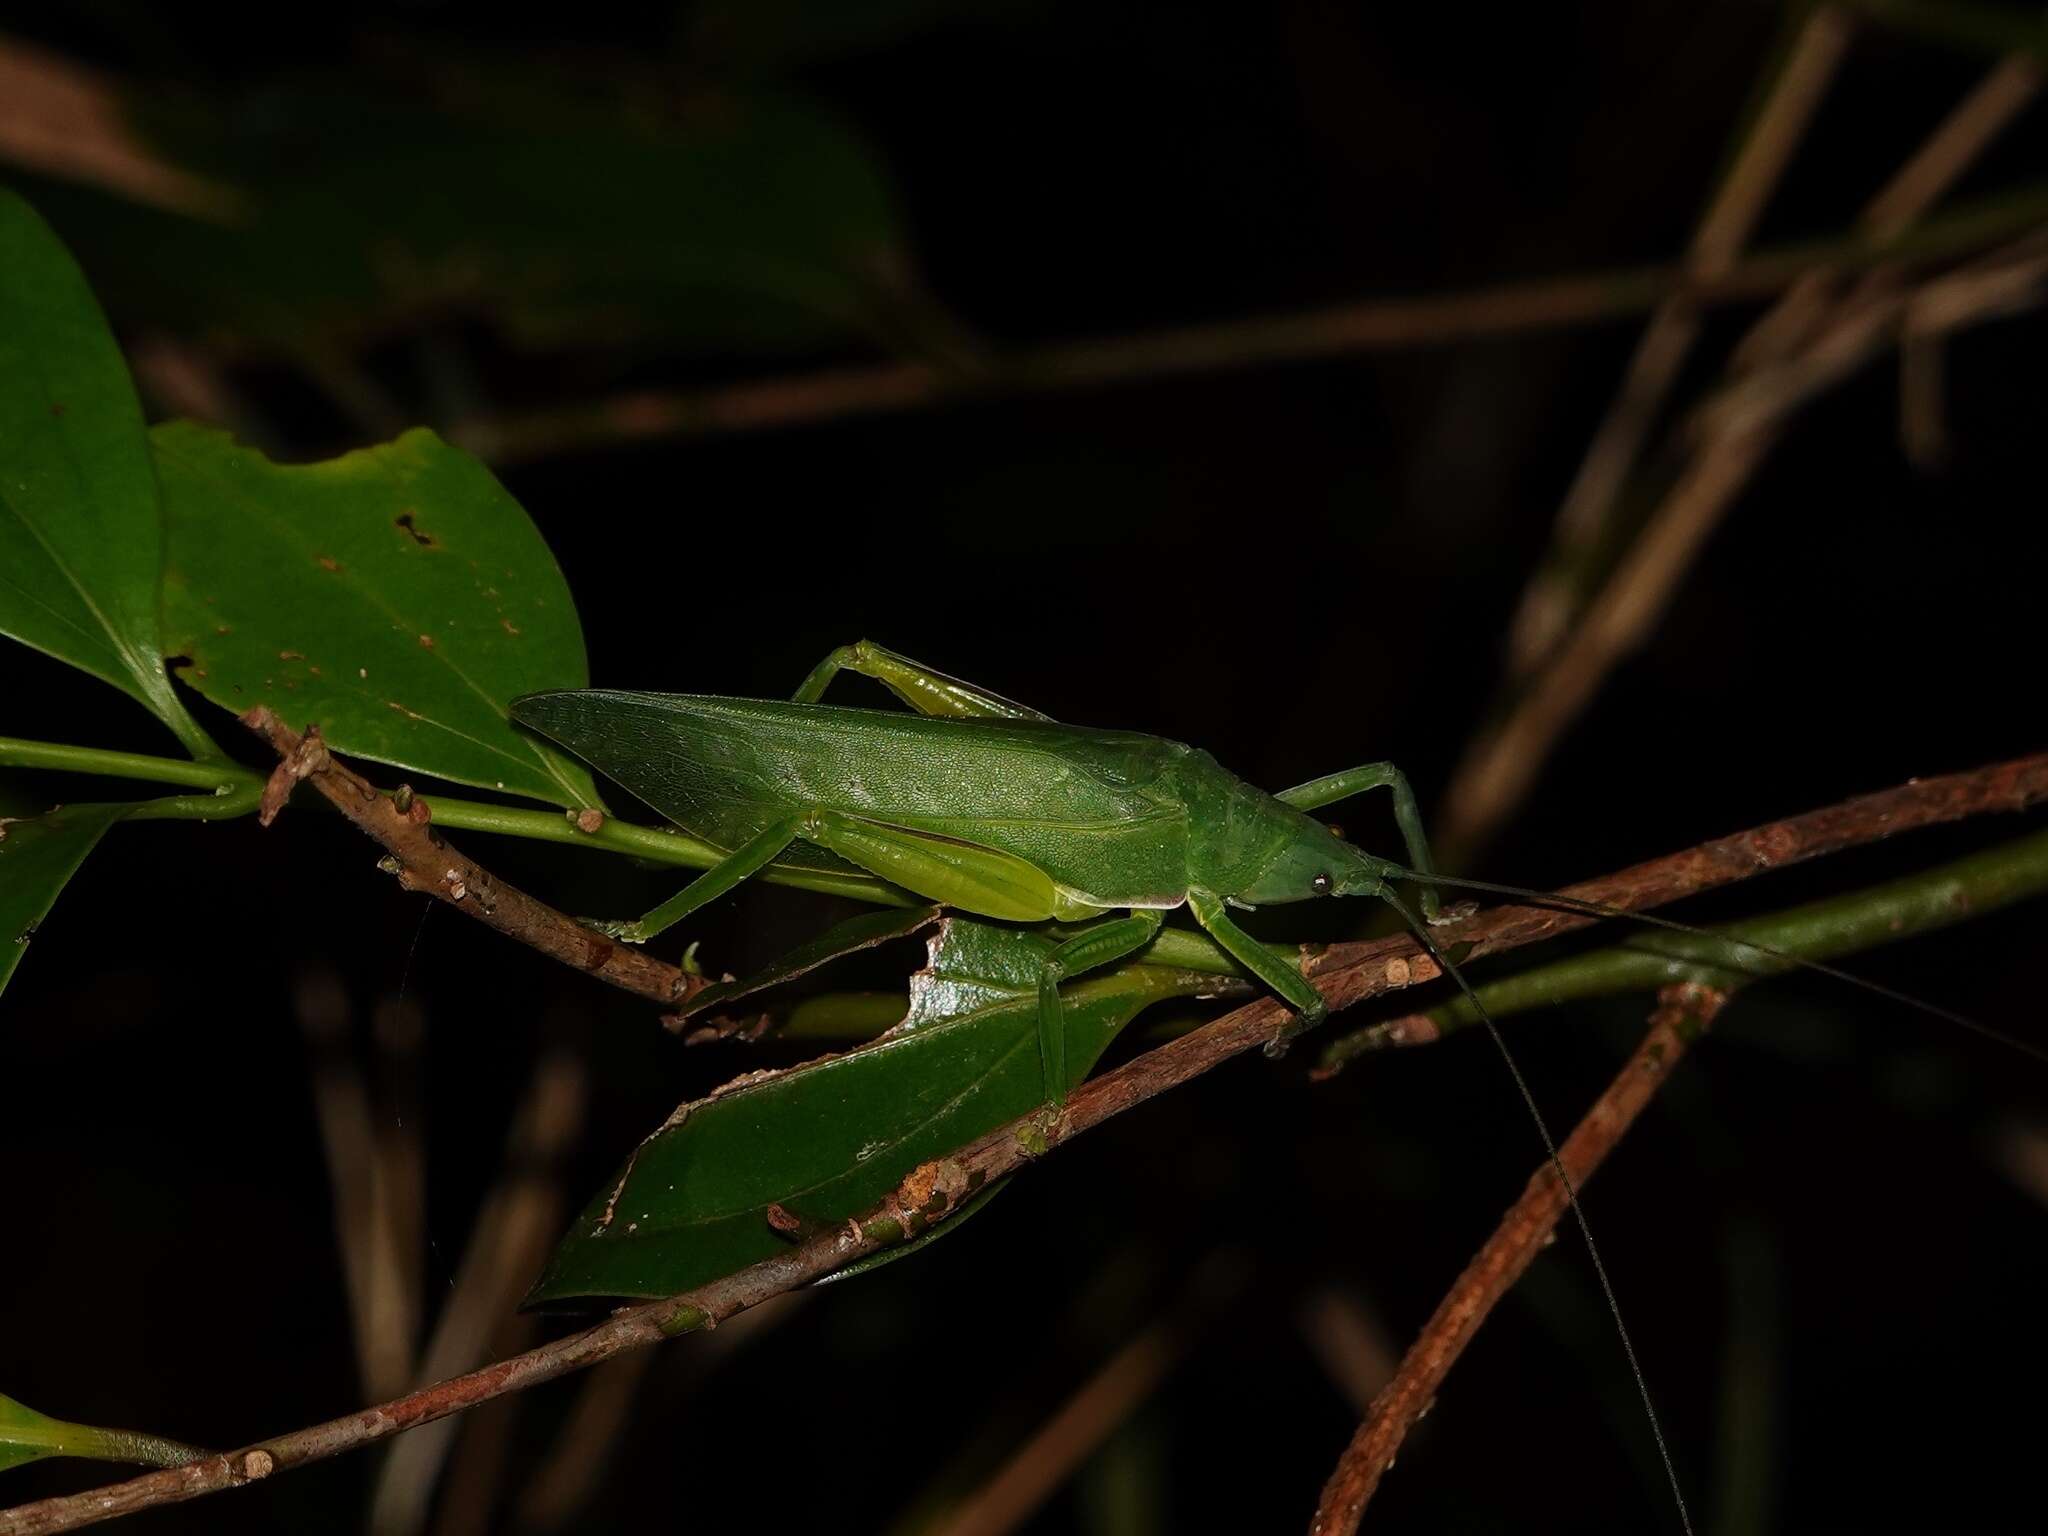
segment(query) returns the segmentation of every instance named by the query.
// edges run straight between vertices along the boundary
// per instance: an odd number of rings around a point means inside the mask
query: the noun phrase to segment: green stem
[[[264,780],[258,773],[231,763],[205,763],[58,743],[0,736],[0,767],[50,769],[216,790],[215,796],[171,798],[144,803],[129,819],[217,819],[254,813],[260,803]],[[600,850],[687,868],[707,869],[725,857],[722,852],[682,831],[637,825],[607,817],[594,833],[581,830],[570,813],[527,809],[436,795],[429,802],[436,825]],[[776,868],[762,873],[768,882],[894,906],[912,905],[914,899],[872,877],[846,872]]]
[[[178,1467],[210,1454],[203,1449],[151,1434],[80,1424],[36,1414],[30,1420],[5,1422],[3,1444],[34,1448],[35,1453],[86,1459],[142,1464],[160,1467]]]
[[[1715,929],[1710,936],[1657,932],[1641,933],[1622,944],[1539,967],[1475,988],[1482,1005],[1495,1018],[1575,1000],[1658,988],[1673,982],[1694,981],[1728,991],[1796,968],[1797,961],[1824,962],[1911,935],[1935,931],[2048,891],[2048,829],[1941,866],[1867,889]],[[1323,1053],[1322,1066],[1332,1070],[1370,1051],[1424,1037],[1435,1038],[1479,1021],[1471,1001],[1461,996],[1418,1016],[1377,1024],[1332,1040]],[[1744,947],[1745,942],[1783,952],[1775,955]],[[1417,1020],[1427,1019],[1433,1030],[1417,1031]]]
[[[249,770],[217,759],[210,761],[188,761],[60,743],[51,743],[0,736],[0,766],[52,769],[210,789],[254,783],[260,791],[262,779]]]
[[[263,791],[262,780],[236,782],[208,795],[173,796],[157,798],[141,802],[122,819],[129,821],[170,820],[193,820],[205,822],[233,819],[253,814],[260,807]]]

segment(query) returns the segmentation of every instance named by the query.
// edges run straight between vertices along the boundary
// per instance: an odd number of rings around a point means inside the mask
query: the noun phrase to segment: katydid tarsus
[[[1599,1252],[1546,1123],[1501,1034],[1427,930],[1437,911],[1436,876],[1414,794],[1392,763],[1371,763],[1271,795],[1232,775],[1205,752],[1154,736],[1075,727],[863,641],[831,652],[787,702],[589,690],[534,694],[514,702],[513,716],[591,762],[670,820],[728,855],[637,922],[602,925],[617,939],[645,941],[768,867],[863,871],[924,898],[981,917],[1024,923],[1096,919],[1053,949],[1038,978],[1038,1043],[1048,1103],[1063,1100],[1066,1083],[1060,983],[1138,953],[1158,935],[1167,911],[1183,906],[1223,951],[1296,1010],[1300,1029],[1318,1021],[1327,1005],[1300,972],[1239,927],[1230,910],[1330,896],[1373,896],[1393,906],[1471,999],[1504,1058],[1568,1196],[1641,1396],[1683,1526],[1691,1529],[1673,1463]],[[1405,867],[1363,852],[1306,813],[1372,789],[1387,789],[1409,862]],[[822,705],[820,698],[841,670],[872,677],[912,707],[913,713]],[[1416,880],[1420,922],[1393,887]],[[1649,917],[1654,926],[1692,931],[1685,925]],[[1547,901],[1543,893],[1484,887]]]

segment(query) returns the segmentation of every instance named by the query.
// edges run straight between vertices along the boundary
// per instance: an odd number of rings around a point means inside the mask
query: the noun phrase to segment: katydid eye
[[[1328,894],[1331,889],[1332,883],[1331,877],[1327,872],[1314,875],[1311,882],[1313,889],[1320,894]]]

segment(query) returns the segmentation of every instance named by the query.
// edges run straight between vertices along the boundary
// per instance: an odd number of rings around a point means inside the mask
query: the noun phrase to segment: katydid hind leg
[[[969,913],[1004,921],[1031,922],[1091,915],[1101,908],[1073,911],[1066,896],[1048,874],[1018,855],[817,807],[799,819],[798,836],[922,897]]]
[[[1038,1034],[1046,1104],[1064,1105],[1067,1089],[1066,1041],[1063,1006],[1057,989],[1062,981],[1115,962],[1143,947],[1159,933],[1164,914],[1153,910],[1144,910],[1094,925],[1060,944],[1045,961],[1039,976]]]
[[[1331,774],[1278,793],[1275,798],[1299,810],[1315,809],[1378,787],[1391,790],[1395,820],[1403,840],[1411,870],[1428,877],[1435,872],[1418,803],[1405,774],[1393,762],[1377,762]],[[1438,895],[1434,887],[1424,886],[1418,898],[1426,921],[1438,921]]]
[[[818,703],[833,678],[845,670],[877,680],[913,709],[924,715],[957,718],[1051,720],[1047,715],[929,667],[864,639],[835,649],[813,669],[793,695],[793,703]]]

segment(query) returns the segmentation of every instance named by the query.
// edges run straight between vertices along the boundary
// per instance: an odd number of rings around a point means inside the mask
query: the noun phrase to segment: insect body
[[[969,914],[1018,922],[1104,918],[1058,946],[1040,973],[1038,1026],[1049,1101],[1063,1099],[1066,1081],[1058,983],[1131,954],[1156,936],[1166,911],[1184,905],[1221,948],[1313,1024],[1326,1008],[1313,986],[1238,926],[1227,909],[1334,895],[1392,897],[1391,884],[1409,871],[1345,843],[1305,812],[1370,788],[1388,787],[1415,872],[1431,869],[1413,793],[1391,764],[1370,764],[1271,796],[1231,774],[1206,753],[1156,736],[1072,727],[864,642],[833,652],[788,702],[594,690],[533,694],[514,702],[513,716],[593,763],[679,826],[728,853],[726,858],[637,923],[612,926],[615,936],[642,941],[769,866],[860,870]],[[842,668],[879,679],[921,713],[845,708],[815,702]]]

